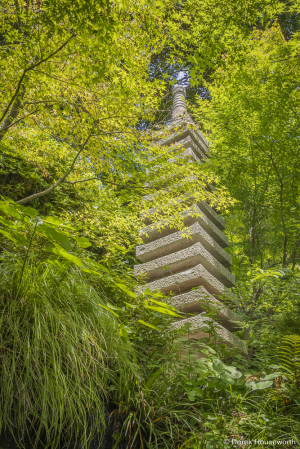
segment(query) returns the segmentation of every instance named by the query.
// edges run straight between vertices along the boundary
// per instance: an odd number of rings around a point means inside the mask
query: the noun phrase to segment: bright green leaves
[[[220,359],[214,359],[213,362],[213,369],[219,373],[222,373],[224,368],[224,364],[223,363]]]
[[[19,213],[17,209],[10,204],[11,203],[1,201],[0,204],[0,210],[14,218],[18,220],[21,220],[22,218],[21,214]]]
[[[153,54],[159,52],[163,47],[168,29],[166,24],[161,20],[168,9],[168,2],[153,1],[149,2],[121,1],[117,4],[109,1],[100,2],[63,0],[45,2],[37,9],[23,2],[0,7],[3,18],[0,24],[1,34],[9,49],[5,45],[0,47],[0,56],[3,60],[0,87],[0,116],[9,123],[1,122],[1,134],[9,151],[27,165],[32,164],[32,192],[47,186],[42,194],[49,195],[48,187],[55,186],[60,193],[65,190],[84,191],[86,178],[90,186],[103,187],[98,176],[103,175],[101,180],[117,186],[120,180],[127,181],[129,172],[134,173],[136,166],[146,159],[144,152],[140,150],[142,141],[147,142],[145,135],[138,130],[136,125],[142,117],[151,122],[160,103],[160,96],[164,94],[165,85],[158,80],[150,80],[148,74],[149,63]],[[14,108],[15,125],[8,116],[15,101],[19,102],[21,96],[26,106],[26,114],[20,118],[19,108]],[[16,191],[8,191],[15,198],[20,198],[26,190],[22,188]],[[63,185],[57,186],[57,182],[67,172],[68,176]],[[88,241],[77,242],[80,247],[87,248]],[[36,182],[40,175],[43,179],[42,183]],[[77,157],[82,150],[83,157]],[[32,195],[27,200],[32,202]]]
[[[76,230],[56,217],[52,216],[43,218],[38,215],[38,211],[32,208],[27,208],[16,204],[3,202],[1,205],[1,210],[11,217],[17,218],[16,222],[0,217],[0,222],[6,230],[0,228],[0,233],[15,243],[25,246],[31,235],[35,238],[34,243],[39,245],[42,244],[42,249],[58,258],[53,260],[49,259],[45,261],[60,269],[70,263],[76,265],[82,273],[86,273],[97,276],[101,279],[104,274],[107,275],[105,279],[114,288],[116,287],[127,295],[136,300],[136,304],[130,304],[124,301],[126,308],[121,308],[107,302],[106,305],[100,303],[100,306],[111,313],[118,318],[123,317],[126,310],[130,310],[135,314],[146,313],[151,316],[151,313],[165,315],[172,317],[181,317],[175,308],[161,301],[153,299],[162,295],[147,290],[141,299],[137,301],[137,295],[133,292],[123,283],[117,281],[110,276],[110,270],[103,265],[86,256],[85,252],[81,249],[79,254],[78,247],[85,249],[91,245],[90,240],[85,237],[80,237],[76,235]],[[136,321],[144,326],[152,329],[159,330],[157,326],[139,317]],[[129,341],[129,332],[127,328],[122,325],[120,331],[122,337]],[[44,246],[44,239],[54,243],[54,247]],[[23,233],[19,232],[20,227]]]
[[[46,248],[45,251],[47,251],[57,255],[73,263],[79,267],[83,267],[84,265],[83,261],[79,258],[67,252],[57,248]]]
[[[88,238],[84,237],[78,237],[76,238],[76,242],[80,247],[85,248],[87,248],[91,246],[91,243]]]
[[[119,332],[121,336],[128,344],[129,342],[129,335],[134,332],[132,330],[128,325],[122,324],[119,328]]]
[[[72,247],[71,240],[75,237],[66,231],[61,232],[57,230],[57,227],[65,225],[57,217],[45,217],[45,219],[39,217],[38,211],[31,207],[25,207],[12,202],[6,202],[2,201],[0,204],[0,210],[6,214],[18,220],[14,223],[4,218],[0,217],[0,222],[3,226],[15,229],[11,236],[15,236],[15,241],[23,245],[26,245],[26,233],[35,226],[37,226],[37,232],[62,247],[66,251],[71,251]],[[3,235],[8,236],[7,231],[1,231]],[[24,233],[17,232],[17,229],[22,230]]]
[[[3,218],[4,217],[0,217],[0,223],[4,225],[5,226],[9,227],[13,229],[15,229],[18,227],[14,224],[15,223],[11,221]]]
[[[198,85],[202,80],[206,70],[213,72],[217,65],[225,66],[228,53],[233,49],[237,52],[242,53],[243,47],[240,43],[249,37],[250,29],[263,17],[266,21],[278,12],[279,2],[257,1],[248,0],[242,4],[234,0],[229,1],[223,0],[213,4],[207,0],[188,0],[181,6],[179,12],[177,8],[172,9],[168,18],[168,25],[171,32],[169,47],[173,48],[169,58],[169,63],[180,62],[184,68],[188,62],[192,86]]]
[[[184,222],[185,214],[188,208],[191,216],[201,216],[201,213],[196,204],[204,200],[217,209],[226,209],[234,203],[224,188],[217,188],[214,190],[207,188],[200,188],[200,186],[207,186],[215,180],[208,163],[204,164],[191,163],[193,159],[190,154],[185,153],[184,147],[174,146],[158,146],[151,149],[151,160],[147,165],[147,176],[144,180],[147,184],[147,194],[141,199],[140,207],[143,211],[142,215],[145,222],[157,223],[158,230],[168,226],[175,229],[182,230],[183,233],[187,233]],[[163,140],[168,138],[168,128],[161,131],[158,136]],[[178,163],[170,164],[169,161],[171,155]],[[192,133],[194,127],[190,126]],[[152,229],[150,224],[148,229]]]
[[[26,207],[10,202],[0,202],[0,210],[10,216],[16,219],[15,223],[0,216],[0,224],[5,228],[0,230],[1,234],[15,243],[26,247],[30,239],[34,229],[36,229],[35,235],[36,243],[40,244],[40,238],[46,238],[49,243],[54,243],[55,247],[50,247],[44,248],[44,242],[41,244],[44,250],[52,253],[66,261],[73,263],[84,271],[88,273],[99,275],[103,272],[109,273],[106,267],[93,261],[83,253],[80,257],[71,253],[71,252],[78,249],[77,244],[81,247],[85,248],[91,244],[86,237],[79,237],[74,235],[73,228],[56,217],[52,216],[41,218],[36,209],[30,207]],[[92,265],[93,269],[88,268]],[[63,228],[60,230],[57,228]]]
[[[202,401],[206,394],[206,389],[210,390],[217,389],[219,395],[225,395],[227,391],[234,389],[237,391],[247,391],[247,387],[244,385],[245,381],[245,376],[234,367],[227,365],[218,358],[215,358],[215,355],[210,352],[210,348],[203,344],[198,346],[201,347],[203,352],[207,352],[209,355],[207,359],[201,358],[194,362],[193,372],[195,376],[191,377],[183,386],[190,400],[195,401],[201,399]]]
[[[50,239],[57,243],[61,246],[67,251],[71,251],[72,246],[70,241],[68,237],[64,234],[49,226],[44,223],[38,227],[38,231],[40,232]]]
[[[160,330],[160,329],[153,325],[142,320],[138,320],[138,324],[139,323],[143,325],[151,328],[156,330]]]
[[[15,231],[8,232],[1,229],[0,228],[0,233],[15,243],[25,246],[26,246],[27,242],[27,240],[24,235],[19,232]]]
[[[209,102],[199,98],[199,105],[196,111],[197,119],[209,133],[212,169],[237,201],[225,218],[228,235],[230,239],[230,251],[234,259],[233,271],[236,276],[236,291],[245,319],[245,334],[256,355],[254,365],[257,371],[272,361],[281,336],[286,334],[299,333],[299,237],[300,233],[299,212],[300,171],[299,158],[300,97],[299,92],[300,60],[295,61],[296,47],[299,54],[299,33],[295,33],[288,41],[283,38],[281,27],[277,24],[264,30],[254,30],[249,40],[237,36],[238,47],[227,53],[223,66],[215,74],[215,81],[206,84],[211,96]],[[257,389],[270,387],[270,379],[262,382]]]
[[[38,216],[38,211],[35,209],[31,207],[26,207],[19,205],[18,204],[18,208],[26,215],[29,215],[30,217],[34,217]],[[47,220],[48,222],[48,218],[52,218],[50,217],[48,217]],[[53,223],[56,224],[58,223]],[[55,218],[54,216],[53,218]]]
[[[175,307],[171,306],[171,305],[164,302],[155,300],[152,298],[150,299],[149,300],[149,301],[158,305],[164,308],[168,308],[168,309],[176,312],[177,311]]]
[[[234,378],[227,373],[224,373],[220,375],[220,379],[227,384],[234,385],[235,383],[235,382]]]
[[[105,309],[106,310],[107,310],[115,316],[118,317],[120,316],[109,307],[102,304],[99,304],[99,306]]]
[[[114,284],[118,287],[131,297],[134,298],[136,298],[136,294],[128,290],[127,287],[123,284],[117,282]]]
[[[4,213],[20,221],[13,222],[0,216],[0,223],[6,230],[0,228],[0,233],[8,239],[14,242],[15,244],[24,246],[26,248],[28,241],[26,237],[26,233],[23,231],[24,225],[24,220],[26,219],[10,202],[0,201],[0,210]]]
[[[298,210],[299,172],[298,156],[299,138],[299,95],[298,82],[300,70],[299,61],[295,64],[290,58],[299,42],[298,34],[288,41],[283,38],[280,27],[276,25],[264,32],[256,30],[252,33],[251,39],[238,41],[244,54],[236,53],[234,48],[227,56],[225,67],[216,71],[216,80],[207,86],[211,96],[211,101],[199,100],[198,118],[210,132],[209,138],[211,146],[213,169],[232,194],[238,201],[235,210],[227,220],[227,225],[233,229],[234,245],[233,251],[240,259],[244,253],[250,254],[251,263],[258,263],[263,269],[267,264],[267,260],[274,257],[277,265],[291,263],[291,258],[300,228],[292,212]],[[284,237],[288,240],[284,248]]]
[[[276,354],[280,361],[282,366],[282,370],[286,373],[297,388],[300,388],[300,335],[290,335],[283,338],[280,346],[276,350]]]
[[[259,382],[256,384],[255,385],[256,389],[255,387],[254,389],[260,390],[268,388],[273,385],[273,381],[266,381],[264,382]]]
[[[173,316],[181,318],[181,315],[179,315],[171,310],[170,311],[167,307],[163,307],[151,306],[146,304],[145,307],[150,310],[164,314]]]
[[[44,221],[58,227],[62,226],[66,226],[66,224],[61,220],[57,217],[53,216],[48,216],[44,218]],[[72,229],[73,228],[68,225],[67,227],[70,229]]]

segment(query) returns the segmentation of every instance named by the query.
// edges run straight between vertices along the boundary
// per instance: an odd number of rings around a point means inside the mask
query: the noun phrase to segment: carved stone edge
[[[204,247],[199,241],[193,245],[180,251],[175,252],[170,254],[139,265],[134,265],[134,273],[136,277],[144,274],[148,279],[162,277],[166,273],[174,271],[181,271],[191,267],[200,263],[204,266],[206,270],[221,282],[230,287],[235,286],[235,276],[231,273],[208,251]],[[165,266],[169,269],[164,270]]]
[[[140,259],[144,263],[155,259],[156,258],[165,256],[169,254],[191,246],[199,240],[210,253],[221,263],[225,265],[231,265],[232,261],[232,256],[228,253],[217,243],[213,237],[208,234],[198,222],[196,222],[189,227],[184,231],[178,231],[161,238],[155,240],[149,243],[142,245],[136,246],[136,257]],[[186,237],[187,234],[190,237]]]

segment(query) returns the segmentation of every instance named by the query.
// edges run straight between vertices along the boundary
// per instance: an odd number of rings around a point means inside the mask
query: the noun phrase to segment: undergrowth
[[[96,430],[101,435],[105,427],[104,420],[108,391],[112,384],[123,382],[124,376],[133,370],[128,351],[117,329],[117,323],[112,314],[99,306],[102,300],[98,293],[90,286],[75,268],[56,267],[45,263],[26,265],[20,287],[20,275],[22,264],[15,258],[0,263],[0,276],[2,280],[0,288],[0,382],[0,430],[10,430],[20,443],[26,434],[33,438],[32,445],[41,440],[46,447],[56,448],[61,440],[74,438],[84,443]]]

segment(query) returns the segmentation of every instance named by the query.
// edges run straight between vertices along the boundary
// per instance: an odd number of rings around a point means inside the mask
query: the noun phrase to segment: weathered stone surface
[[[201,313],[207,310],[212,310],[216,313],[216,317],[224,327],[230,330],[235,330],[240,327],[238,323],[243,319],[227,306],[226,306],[209,293],[202,285],[197,290],[193,290],[183,294],[171,297],[167,302],[179,310],[185,313]]]
[[[173,130],[173,135],[168,137],[173,137],[181,133],[186,130],[191,132],[195,141],[200,147],[204,146],[205,150],[208,151],[208,143],[205,137],[203,136],[198,127],[196,127],[187,110],[186,103],[186,92],[184,87],[179,85],[175,85],[172,90],[173,101],[172,118],[172,123],[167,128],[171,133]],[[163,134],[160,132],[154,140],[159,142],[159,144],[164,145],[168,145],[169,139],[161,139],[160,135]]]
[[[199,164],[202,164],[203,162],[201,160],[191,148],[187,148],[185,152],[184,151],[184,155],[188,155],[192,156],[193,160]]]
[[[225,266],[231,265],[232,257],[202,228],[198,222],[196,222],[183,232],[184,231],[178,231],[156,240],[150,243],[136,247],[136,256],[143,262],[147,262],[167,255],[172,253],[189,247],[198,242],[202,244],[206,250],[210,252],[217,260]],[[188,233],[189,237],[185,237]]]
[[[180,214],[184,217],[184,226],[190,226],[195,223],[199,223],[202,228],[223,248],[229,245],[228,241],[228,237],[213,223],[197,205],[194,205]],[[151,224],[142,229],[139,233],[139,235],[145,244],[168,235],[175,232],[176,229],[166,226],[167,222],[166,220],[157,223]],[[196,214],[198,216],[192,216]]]
[[[179,122],[183,119],[188,120],[186,121],[192,122],[192,120],[187,111],[185,98],[186,94],[185,87],[180,85],[175,85],[172,90],[173,102],[172,119],[172,123],[174,124]]]
[[[171,292],[179,294],[184,293],[196,287],[203,286],[210,293],[222,301],[222,296],[230,297],[234,300],[235,295],[211,274],[200,264],[191,269],[153,281],[143,286],[138,287],[137,291],[144,291],[148,288],[152,291],[159,290],[167,294]]]
[[[196,316],[176,322],[172,324],[175,329],[179,329],[187,324],[189,326],[189,330],[188,335],[189,339],[193,339],[197,340],[201,338],[209,338],[209,333],[204,331],[203,328],[207,327],[213,322],[214,329],[218,336],[217,342],[221,343],[225,343],[228,347],[234,347],[243,353],[247,353],[245,342],[244,342],[234,335],[228,330],[210,318],[201,314]]]
[[[198,201],[197,205],[199,208],[221,231],[225,229],[225,223],[224,219],[215,212],[208,204],[203,201],[199,202]]]
[[[174,274],[195,266],[201,264],[205,267],[207,271],[226,286],[231,288],[235,283],[235,276],[231,273],[207,251],[201,243],[197,242],[192,246],[160,258],[145,263],[140,265],[135,265],[134,272],[136,277],[146,274],[145,280],[149,280],[158,279],[166,276],[170,274]]]
[[[183,147],[187,150],[191,150],[200,160],[200,161],[205,160],[205,161],[209,159],[207,157],[205,154],[201,149],[195,142],[190,135],[187,135],[186,137],[178,141],[176,144],[179,147]]]
[[[208,154],[208,145],[207,141],[200,131],[196,130],[195,127],[190,125],[187,121],[185,122],[183,121],[181,125],[177,126],[175,131],[175,127],[169,127],[171,134],[167,137],[162,139],[157,142],[159,145],[163,145],[168,146],[179,142],[189,136],[204,154]]]

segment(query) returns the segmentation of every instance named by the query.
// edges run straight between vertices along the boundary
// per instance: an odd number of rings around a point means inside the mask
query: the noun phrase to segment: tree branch
[[[24,116],[7,126],[2,128],[0,132],[0,142],[5,135],[8,129],[9,129],[24,119],[32,115],[38,111],[38,109],[37,109],[32,112]],[[4,121],[4,125],[5,124],[8,119],[5,119]]]
[[[7,132],[10,127],[12,126],[14,119],[18,116],[22,101],[23,98],[25,93],[25,88],[23,85],[22,91],[16,98],[13,104],[9,114],[3,121],[0,126],[0,141],[1,141]]]
[[[81,180],[75,181],[70,181],[66,180],[63,182],[73,185],[77,183],[88,182],[86,181],[95,180],[97,179],[98,180],[100,179],[97,177],[93,177],[89,178]]]
[[[292,260],[293,262],[293,267],[294,269],[295,261],[296,253],[298,248],[300,244],[300,235],[298,235],[298,239],[297,239],[293,250],[290,257],[286,259],[286,264],[289,264]]]
[[[76,162],[81,153],[83,152],[92,134],[92,130],[91,132],[85,141],[82,145],[82,147],[77,153],[69,169],[68,170],[57,182],[47,189],[38,193],[37,193],[30,196],[15,202],[19,204],[24,204],[28,202],[43,196],[51,192],[57,187],[64,182],[73,169]]]
[[[62,50],[70,41],[74,36],[75,38],[75,34],[74,34],[66,41],[56,50],[52,53],[46,57],[28,67],[24,69],[22,74],[20,78],[16,89],[14,94],[10,100],[1,117],[0,122],[2,123],[10,108],[14,103],[18,96],[24,79],[27,73],[40,65],[48,60]]]

